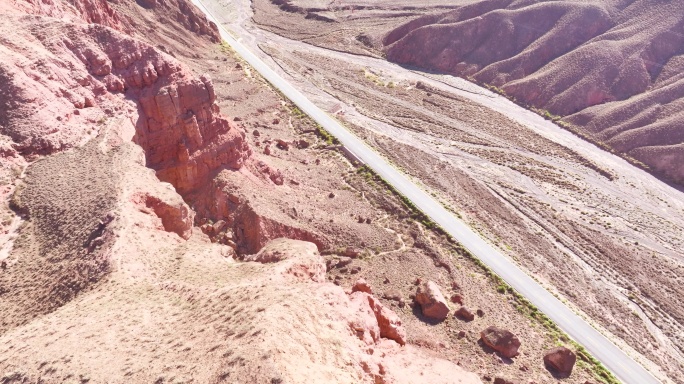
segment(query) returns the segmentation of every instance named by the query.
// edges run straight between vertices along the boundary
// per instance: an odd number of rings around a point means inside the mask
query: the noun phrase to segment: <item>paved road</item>
[[[559,327],[585,348],[625,383],[642,384],[661,383],[657,379],[591,326],[498,251],[491,246],[468,226],[455,216],[363,142],[331,117],[312,103],[302,94],[228,33],[199,0],[192,1],[213,21],[218,25],[222,38],[245,60],[267,80],[302,110],[338,139],[346,148],[409,199],[423,212],[515,289],[555,322]]]

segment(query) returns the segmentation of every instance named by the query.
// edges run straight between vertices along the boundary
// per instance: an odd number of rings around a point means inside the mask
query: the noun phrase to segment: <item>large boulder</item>
[[[499,328],[495,326],[490,326],[481,332],[481,338],[484,344],[500,353],[502,357],[511,358],[518,355],[518,350],[521,344],[517,336],[507,330]]]
[[[576,362],[576,354],[566,347],[557,347],[546,352],[544,356],[544,364],[548,369],[564,376],[569,376]]]
[[[429,318],[441,321],[447,318],[449,312],[449,308],[446,300],[442,294],[438,285],[430,280],[418,287],[415,298],[415,301],[420,304],[423,315]]]

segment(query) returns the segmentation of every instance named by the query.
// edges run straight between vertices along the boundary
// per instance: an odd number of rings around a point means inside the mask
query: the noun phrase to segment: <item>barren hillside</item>
[[[537,2],[504,0],[476,1],[444,14],[425,16],[411,21],[389,32],[383,40],[388,60],[466,77],[498,87],[521,103],[547,111],[578,127],[582,134],[646,164],[658,173],[679,183],[684,182],[684,131],[682,127],[684,89],[681,76],[684,69],[684,10],[680,3],[655,0],[544,1]]]

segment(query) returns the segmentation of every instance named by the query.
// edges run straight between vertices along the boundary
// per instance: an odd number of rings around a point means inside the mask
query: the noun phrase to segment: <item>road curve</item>
[[[518,292],[556,323],[559,327],[600,361],[624,383],[633,384],[656,384],[661,382],[635,361],[550,293],[497,250],[490,245],[467,225],[446,209],[426,192],[395,168],[357,137],[319,108],[238,41],[222,26],[199,0],[191,0],[218,26],[222,38],[246,61],[270,83],[279,90],[299,108],[340,141],[356,157],[360,159],[403,195],[409,199],[423,212]]]

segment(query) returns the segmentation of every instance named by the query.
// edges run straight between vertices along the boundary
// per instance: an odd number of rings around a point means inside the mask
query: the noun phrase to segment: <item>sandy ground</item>
[[[678,381],[682,371],[681,330],[681,293],[678,289],[678,270],[683,269],[681,256],[683,219],[682,192],[579,139],[548,122],[483,89],[456,78],[412,72],[381,60],[328,50],[318,41],[303,39],[294,30],[292,38],[323,46],[318,47],[272,34],[249,22],[252,10],[247,3],[224,5],[227,15],[243,15],[243,23],[227,23],[252,47],[273,58],[275,64],[314,100],[344,121],[396,164],[424,184],[534,276],[568,301],[646,364],[648,359],[668,373],[670,379]],[[255,20],[279,12],[265,2],[256,2]],[[280,18],[296,20],[300,15],[282,13]],[[348,50],[353,53],[358,45],[353,43]]]

